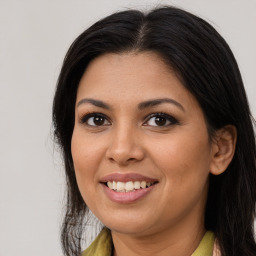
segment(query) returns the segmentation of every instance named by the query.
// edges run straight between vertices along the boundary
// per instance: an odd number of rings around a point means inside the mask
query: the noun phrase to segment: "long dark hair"
[[[206,117],[210,138],[216,130],[228,124],[235,125],[238,135],[235,154],[231,163],[228,168],[222,175],[216,176],[210,175],[210,183],[205,215],[205,228],[214,232],[218,240],[223,256],[256,256],[256,248],[253,225],[255,214],[256,190],[256,150],[253,123],[238,65],[229,47],[225,41],[212,26],[200,18],[180,9],[172,7],[162,7],[145,14],[136,10],[131,10],[115,13],[97,22],[79,36],[70,47],[64,60],[63,66],[59,77],[53,105],[53,122],[55,130],[55,136],[62,150],[64,159],[67,183],[67,196],[66,213],[62,228],[62,240],[63,250],[66,256],[78,256],[81,252],[81,240],[87,208],[81,196],[76,182],[71,152],[71,139],[74,126],[74,116],[77,88],[80,80],[89,62],[95,58],[106,53],[140,52],[147,51],[155,52],[174,70],[185,86],[195,97],[199,103]]]

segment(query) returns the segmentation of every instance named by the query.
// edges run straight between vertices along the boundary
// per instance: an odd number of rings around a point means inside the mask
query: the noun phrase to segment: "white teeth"
[[[113,181],[112,184],[112,186],[113,184],[112,189],[115,190],[117,189],[117,185],[116,181]]]
[[[121,191],[125,189],[125,183],[123,182],[119,182],[118,180],[117,185],[117,191]]]
[[[146,188],[146,182],[144,181],[141,182],[141,187],[144,188]]]
[[[128,181],[130,182],[126,182],[125,185],[125,190],[128,191],[132,191],[134,189],[134,185],[132,181]]]
[[[107,182],[107,186],[111,189],[113,189],[113,183],[109,181]]]
[[[134,189],[140,189],[140,182],[139,181],[135,181],[134,184]]]
[[[143,188],[150,187],[153,183],[154,182],[138,181],[133,182],[131,181],[126,182],[114,181],[109,181],[108,180],[107,185],[109,188],[118,192],[128,192],[136,190]]]

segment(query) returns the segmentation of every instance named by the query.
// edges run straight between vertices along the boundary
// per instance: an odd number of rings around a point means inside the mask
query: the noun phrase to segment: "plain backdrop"
[[[12,256],[16,255],[29,256],[58,256],[62,255],[59,239],[59,234],[64,194],[64,173],[61,159],[52,139],[51,112],[52,102],[55,86],[65,53],[72,42],[82,31],[99,19],[115,11],[135,7],[143,10],[147,10],[160,4],[176,5],[201,16],[212,24],[228,42],[238,61],[244,81],[252,111],[255,116],[256,110],[255,96],[256,89],[256,0],[179,0],[175,1],[133,0],[45,0],[39,1],[35,0],[27,1],[0,0],[0,84],[1,88],[0,99],[0,256]]]

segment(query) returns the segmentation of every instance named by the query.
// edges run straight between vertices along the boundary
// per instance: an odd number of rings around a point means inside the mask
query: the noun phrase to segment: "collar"
[[[113,248],[111,233],[109,229],[105,228],[104,228],[90,246],[84,251],[83,252],[81,256],[111,256],[112,252],[112,246]],[[215,238],[213,232],[209,231],[207,231],[201,241],[199,245],[195,251],[191,256],[212,256],[213,251],[214,241]]]

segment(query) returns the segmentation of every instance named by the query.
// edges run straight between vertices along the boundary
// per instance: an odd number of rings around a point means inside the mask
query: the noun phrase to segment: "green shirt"
[[[82,256],[111,256],[112,250],[112,239],[110,231],[108,229],[104,228],[93,242],[82,254]],[[212,256],[213,251],[214,239],[214,235],[211,231],[207,231],[201,241],[198,247],[195,251],[191,256]]]

